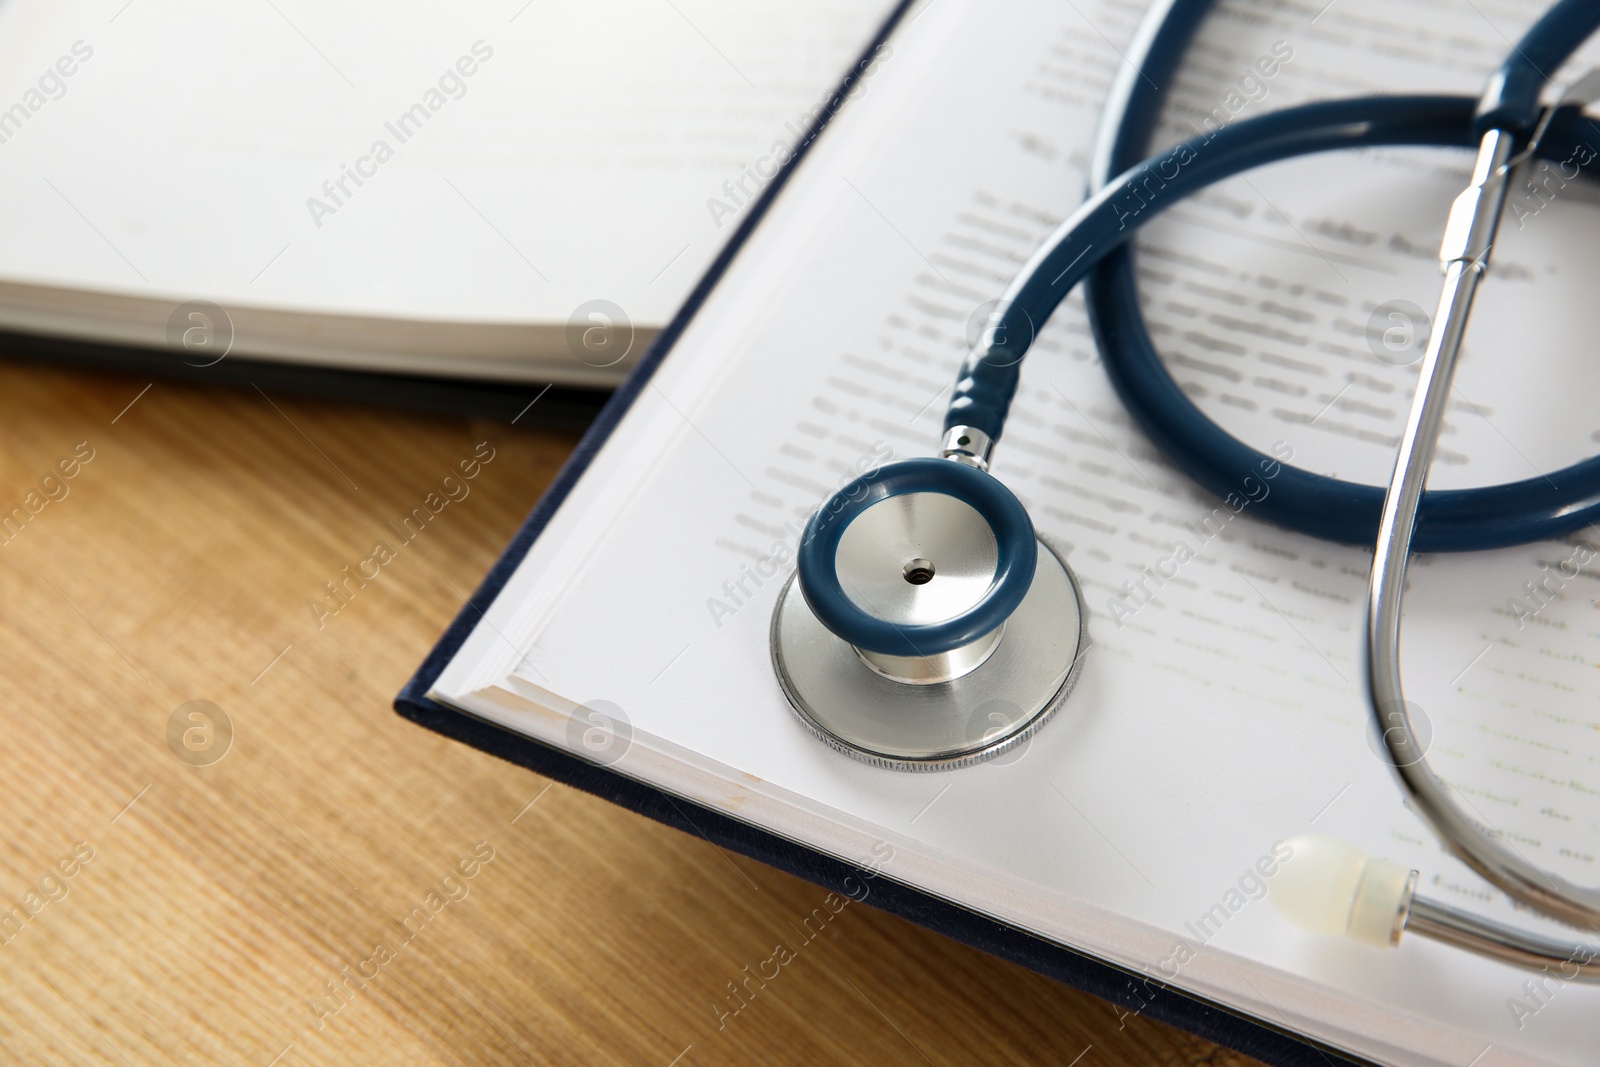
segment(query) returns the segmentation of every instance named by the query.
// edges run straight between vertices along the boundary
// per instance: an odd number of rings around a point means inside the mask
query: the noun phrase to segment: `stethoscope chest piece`
[[[844,505],[817,513],[800,552],[800,568],[781,592],[771,624],[772,659],[781,688],[807,728],[835,749],[871,764],[907,770],[950,769],[998,756],[1022,744],[1055,713],[1072,686],[1087,642],[1085,614],[1076,580],[1058,554],[1035,535],[1019,505],[1023,528],[1011,523],[1014,498],[986,474],[943,459],[897,463],[840,492]]]

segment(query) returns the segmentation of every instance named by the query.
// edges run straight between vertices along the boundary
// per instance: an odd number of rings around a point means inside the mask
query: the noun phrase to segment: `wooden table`
[[[0,668],[6,681],[0,766],[0,976],[0,1059],[7,1063],[226,1064],[831,1063],[1231,1064],[1253,1062],[1140,1017],[1120,1022],[1109,1005],[865,907],[842,912],[821,942],[719,1030],[714,1007],[731,980],[824,895],[818,888],[426,732],[394,715],[390,703],[575,444],[571,435],[242,391],[0,363]],[[485,439],[498,451],[463,501],[452,504],[334,616],[307,607]],[[373,944],[398,918],[415,915],[415,937],[384,960]],[[231,722],[231,744],[217,714],[193,719],[191,701],[211,701]]]

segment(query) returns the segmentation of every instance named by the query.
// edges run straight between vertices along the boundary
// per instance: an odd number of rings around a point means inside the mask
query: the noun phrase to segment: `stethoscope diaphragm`
[[[1035,535],[1026,513],[1008,490],[981,469],[948,458],[898,462],[869,473],[836,495],[840,507],[820,510],[806,531],[798,570],[780,593],[770,632],[773,667],[786,696],[808,729],[835,749],[871,764],[905,770],[934,770],[966,766],[1016,750],[1057,711],[1075,681],[1088,643],[1086,613],[1076,580],[1059,554]]]

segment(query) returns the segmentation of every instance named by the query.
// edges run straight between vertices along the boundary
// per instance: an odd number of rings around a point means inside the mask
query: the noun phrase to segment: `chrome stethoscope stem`
[[[1441,253],[1445,282],[1383,509],[1369,585],[1366,651],[1366,674],[1370,709],[1408,804],[1425,820],[1454,855],[1509,896],[1548,916],[1584,929],[1600,929],[1600,892],[1573,884],[1533,865],[1505,841],[1503,835],[1467,815],[1417,745],[1401,679],[1399,643],[1404,584],[1416,518],[1475,294],[1487,267],[1514,166],[1514,138],[1508,131],[1492,130],[1482,138],[1470,185],[1454,202]],[[1559,943],[1416,897],[1406,918],[1405,929],[1534,969],[1557,966],[1578,968],[1574,977],[1600,980],[1600,947]]]
[[[1404,930],[1528,970],[1545,971],[1564,981],[1600,982],[1600,946],[1544,938],[1422,897],[1413,897],[1404,924]]]

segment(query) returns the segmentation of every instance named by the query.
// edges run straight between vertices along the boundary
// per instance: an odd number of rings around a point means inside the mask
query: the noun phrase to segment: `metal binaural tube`
[[[1446,279],[1414,398],[1384,503],[1369,585],[1366,654],[1366,671],[1370,709],[1406,799],[1452,853],[1495,886],[1541,913],[1580,928],[1600,929],[1600,891],[1572,884],[1533,865],[1503,841],[1499,833],[1480,825],[1459,807],[1448,785],[1433,772],[1415,739],[1401,679],[1399,647],[1402,601],[1412,534],[1474,296],[1487,265],[1507,191],[1514,139],[1508,131],[1492,130],[1483,136],[1470,187],[1455,200],[1441,253]],[[1502,939],[1514,945],[1518,932],[1502,927]],[[1420,929],[1440,913],[1434,909],[1417,922]],[[1463,937],[1461,924],[1437,926]]]
[[[1580,942],[1564,942],[1541,937],[1425,898],[1413,896],[1404,923],[1404,930],[1528,970],[1550,971],[1563,980],[1591,982],[1600,981],[1600,947]]]

